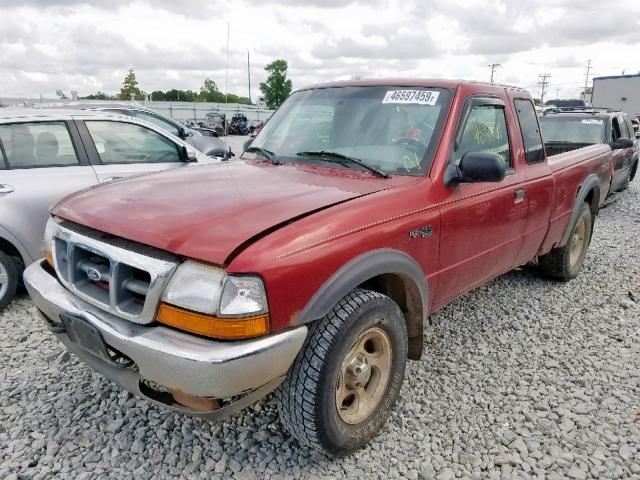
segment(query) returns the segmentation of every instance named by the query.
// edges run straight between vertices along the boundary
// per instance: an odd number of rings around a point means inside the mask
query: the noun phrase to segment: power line
[[[538,75],[542,80],[537,84],[541,87],[540,104],[544,104],[544,96],[546,88],[549,84],[548,80],[551,76],[550,74],[546,73],[542,74]]]
[[[584,91],[584,100],[586,100],[587,96],[588,81],[589,77],[589,73],[591,68],[591,64],[592,60],[590,59],[589,59],[587,64],[587,68],[585,80]]]
[[[498,63],[494,63],[487,66],[491,69],[491,72],[490,83],[494,83],[494,73],[496,69],[496,68],[501,66],[502,65]]]

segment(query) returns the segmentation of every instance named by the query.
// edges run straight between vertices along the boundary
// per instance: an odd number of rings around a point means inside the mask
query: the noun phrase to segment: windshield
[[[556,116],[544,116],[540,117],[540,121],[544,142],[556,142],[582,144],[596,144],[605,142],[605,123],[603,119],[596,118],[572,117],[562,116],[559,114]]]
[[[449,92],[441,88],[374,86],[370,87],[340,87],[313,89],[294,93],[273,116],[250,146],[272,152],[277,161],[310,162],[326,162],[332,159],[326,153],[331,152],[355,158],[382,172],[406,175],[421,175],[427,170],[435,149],[449,101]],[[337,167],[345,167],[345,163],[331,163]],[[320,151],[325,155],[312,155]]]

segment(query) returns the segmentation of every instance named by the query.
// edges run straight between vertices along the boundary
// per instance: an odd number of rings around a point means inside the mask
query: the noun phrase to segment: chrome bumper
[[[190,395],[223,399],[242,395],[242,398],[221,409],[205,414],[191,411],[175,404],[169,406],[187,413],[212,418],[223,417],[240,409],[268,393],[281,383],[303,344],[307,333],[305,326],[253,340],[224,342],[206,339],[164,327],[140,325],[117,317],[87,303],[63,287],[55,277],[43,268],[43,260],[28,266],[24,273],[24,282],[29,293],[51,331],[71,351],[103,375],[136,394],[158,401],[157,396],[150,395],[143,379],[153,382],[166,388],[180,390]],[[65,330],[60,316],[64,314],[82,318],[98,330],[107,346],[130,358],[137,368],[121,366],[107,360],[71,341]]]

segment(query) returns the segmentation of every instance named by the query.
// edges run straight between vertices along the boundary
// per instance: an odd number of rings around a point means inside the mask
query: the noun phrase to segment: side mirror
[[[191,151],[185,146],[182,147],[181,156],[181,160],[186,163],[190,163],[197,162],[197,158],[196,154],[192,151]]]
[[[630,148],[632,148],[634,144],[633,140],[632,140],[628,138],[622,137],[617,140],[613,142],[610,143],[611,148],[614,150]]]
[[[506,163],[500,155],[491,153],[477,152],[467,152],[460,161],[459,165],[449,164],[445,171],[444,179],[445,185],[453,187],[461,183],[498,182],[502,181],[506,174]]]

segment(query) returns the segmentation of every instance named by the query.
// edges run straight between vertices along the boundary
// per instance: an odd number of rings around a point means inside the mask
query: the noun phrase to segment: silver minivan
[[[124,177],[200,163],[217,163],[222,159],[209,157],[160,127],[140,119],[104,112],[14,108],[0,110],[0,309],[4,308],[13,297],[25,266],[43,256],[42,241],[50,206],[68,194],[101,183],[115,180]]]

